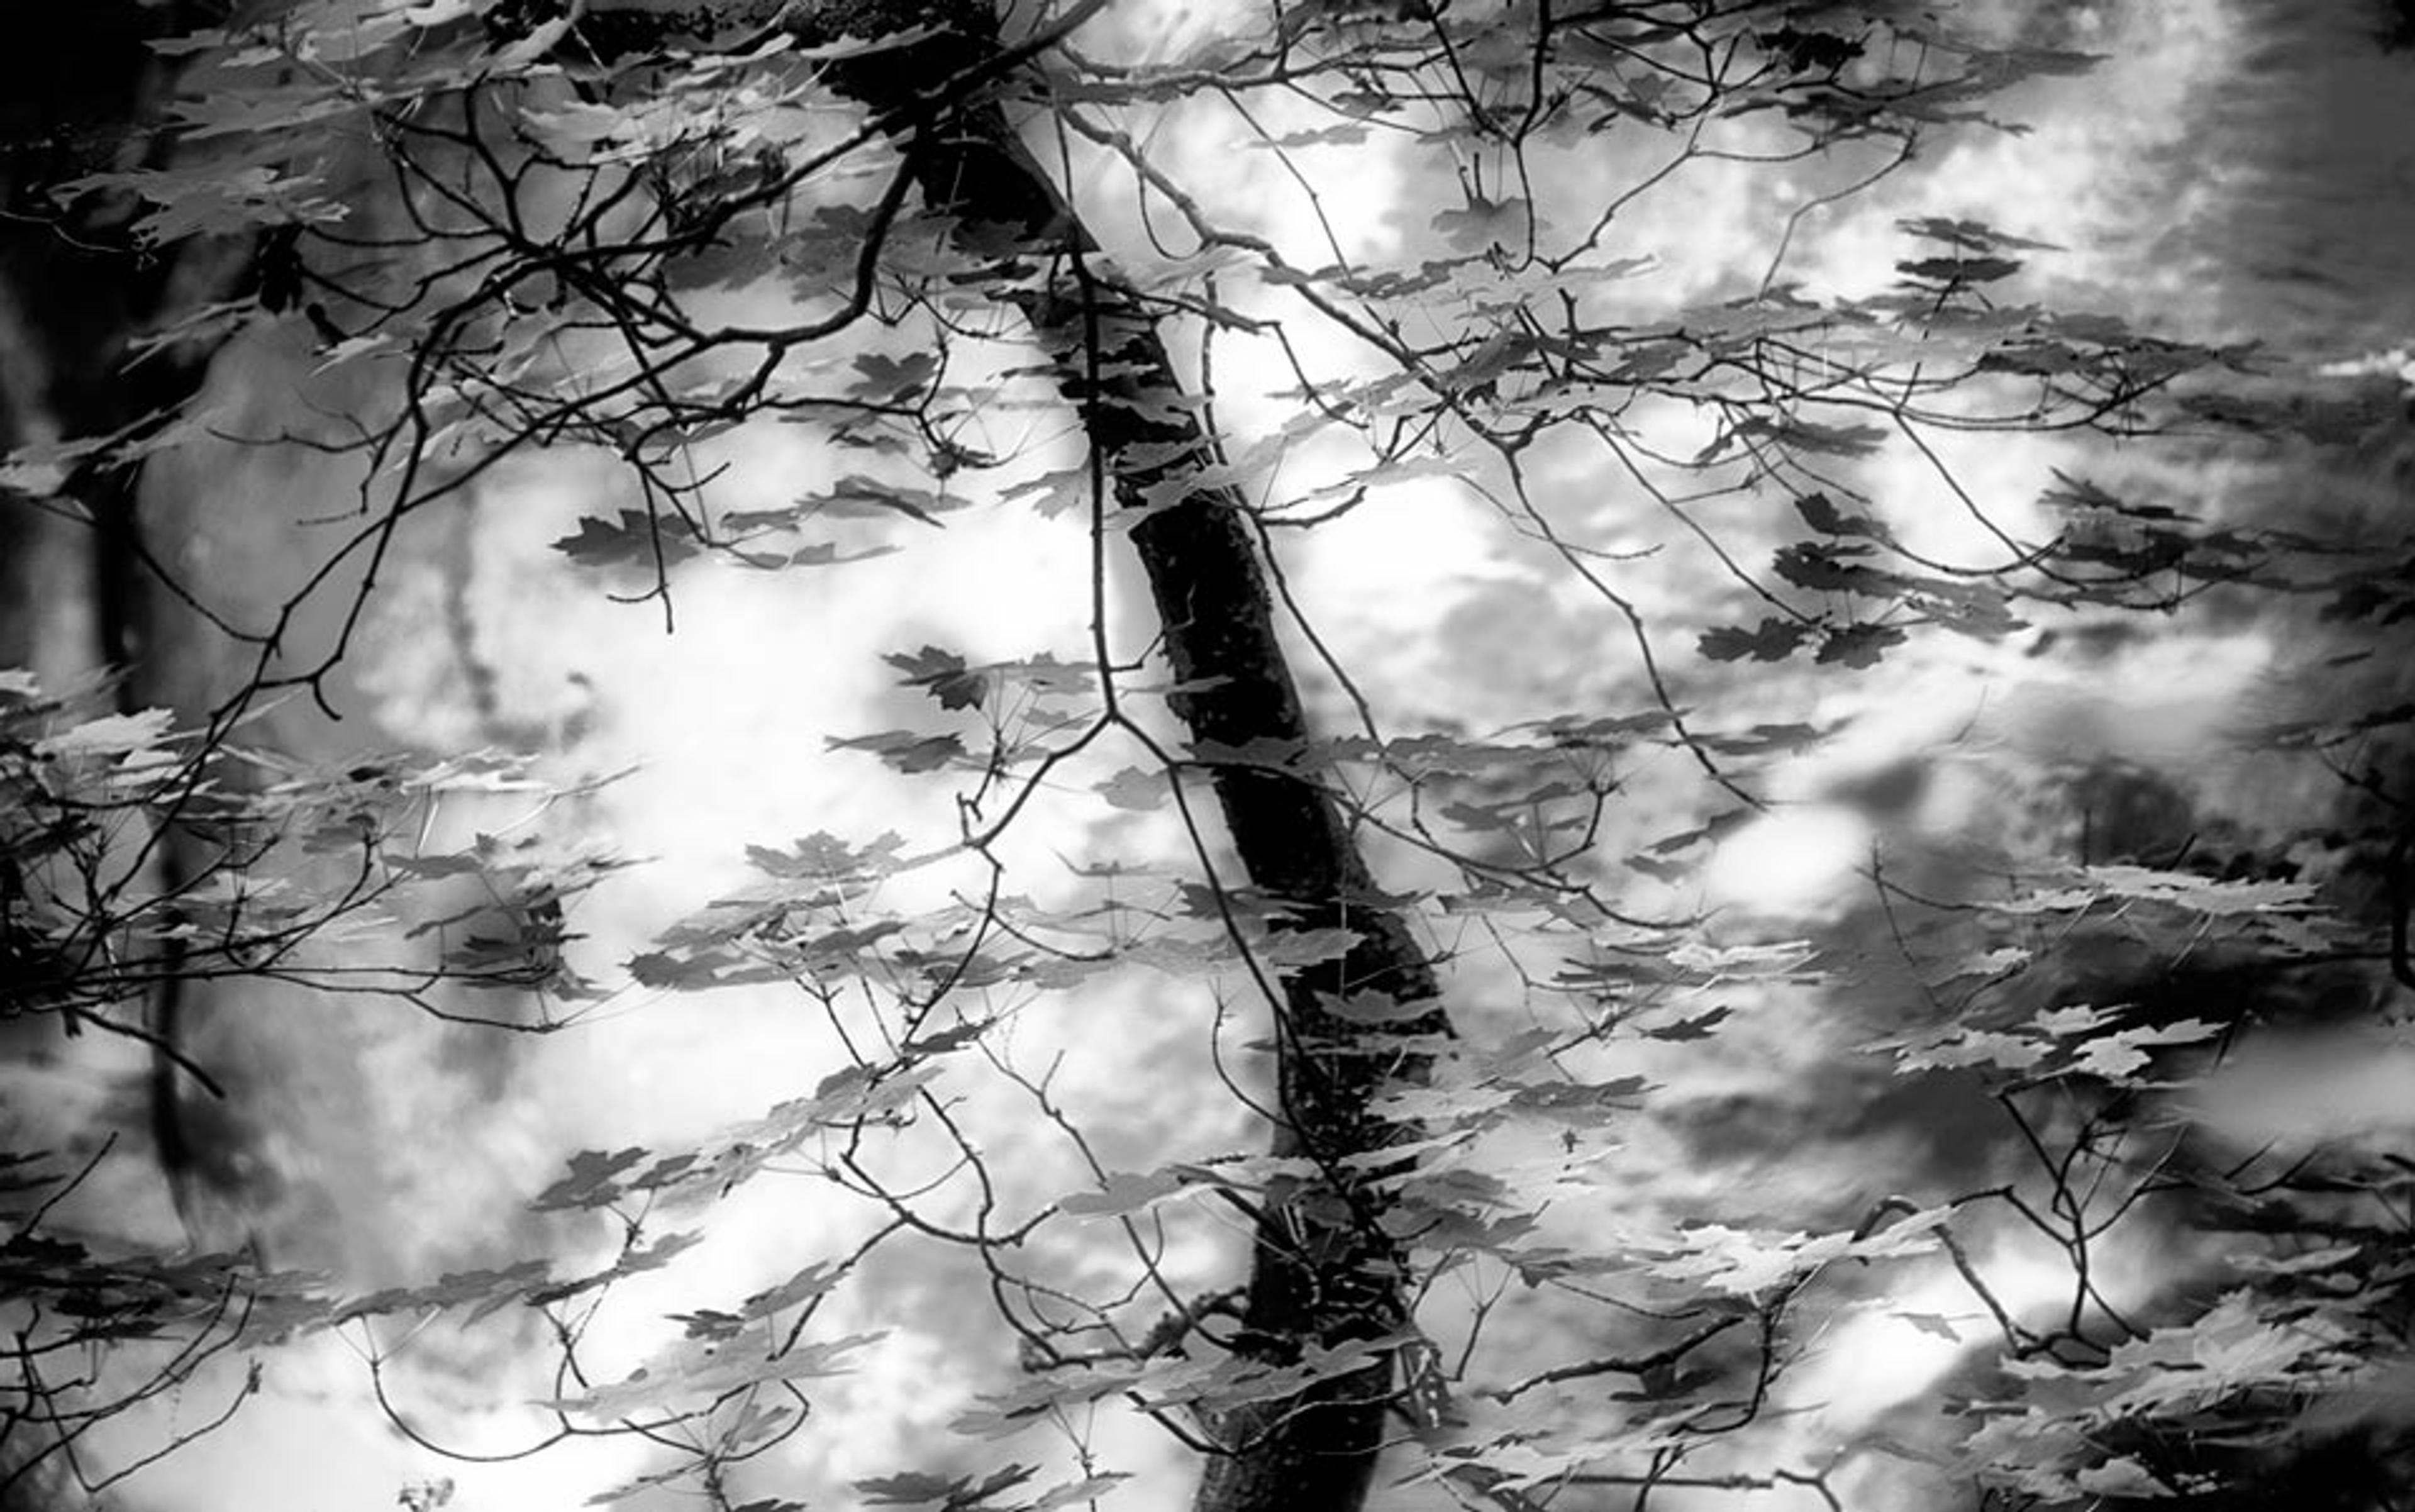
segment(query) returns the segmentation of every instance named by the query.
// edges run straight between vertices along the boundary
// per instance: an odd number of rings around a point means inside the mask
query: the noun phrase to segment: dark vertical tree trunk
[[[138,352],[134,343],[187,304],[221,294],[240,277],[248,248],[202,242],[139,249],[130,236],[131,202],[104,196],[63,197],[54,188],[90,172],[156,159],[169,148],[150,131],[174,81],[151,41],[188,31],[207,19],[203,5],[137,0],[82,0],[74,5],[20,4],[9,7],[9,46],[0,64],[0,448],[139,435],[192,397],[204,380],[213,350],[182,342]],[[194,690],[163,685],[151,660],[163,599],[145,542],[140,464],[95,459],[74,469],[54,500],[0,490],[0,666],[28,664],[57,674],[112,668],[120,710],[195,702]],[[194,1157],[180,1115],[180,1074],[172,1056],[155,1058],[151,1115],[158,1157],[183,1212]],[[178,1039],[179,982],[172,964],[146,1010],[154,1033],[168,1046]],[[162,890],[172,890],[184,861],[180,838],[172,834],[154,851]],[[77,644],[60,644],[67,626]]]
[[[966,250],[993,258],[1007,247],[1049,259],[1056,277],[1023,307],[1124,507],[1178,495],[1132,529],[1177,679],[1188,688],[1173,703],[1196,746],[1303,745],[1309,733],[1242,497],[1202,477],[1216,457],[1145,303],[1108,272],[1076,217],[987,93],[966,85],[1001,55],[984,6],[947,7],[950,34],[850,64],[836,79],[896,136],[930,208],[949,218]],[[1306,1159],[1323,1174],[1270,1199],[1259,1229],[1238,1349],[1271,1366],[1297,1364],[1311,1347],[1331,1349],[1396,1336],[1406,1322],[1402,1258],[1381,1224],[1388,1202],[1364,1157],[1394,1145],[1400,1134],[1372,1110],[1385,1084],[1423,1070],[1415,1039],[1448,1032],[1438,1007],[1376,1029],[1333,1013],[1333,997],[1361,992],[1432,1006],[1435,979],[1402,920],[1381,905],[1351,829],[1330,794],[1312,776],[1224,763],[1209,769],[1222,816],[1251,884],[1286,909],[1291,929],[1347,928],[1358,941],[1342,962],[1284,976],[1276,1010],[1279,1100],[1275,1152]],[[1201,1512],[1352,1511],[1366,1500],[1395,1390],[1393,1351],[1381,1347],[1368,1363],[1321,1380],[1300,1394],[1236,1411],[1215,1425],[1219,1447],[1196,1498]],[[845,7],[831,27],[876,36],[934,22],[933,7],[892,3]]]
[[[0,445],[118,435],[165,413],[198,389],[211,352],[188,346],[167,346],[134,361],[131,340],[152,329],[188,288],[222,281],[241,251],[198,244],[139,251],[127,235],[132,205],[95,197],[64,203],[53,187],[158,149],[146,133],[172,80],[148,44],[200,23],[199,7],[89,0],[75,6],[25,5],[13,7],[7,59],[0,61],[0,268],[10,351],[0,364]],[[130,669],[150,630],[138,495],[139,467],[93,464],[77,471],[65,494],[86,518],[69,522],[19,496],[0,497],[0,538],[52,561],[37,544],[68,531],[82,532],[72,554],[86,557],[94,645],[79,649],[85,659]],[[22,627],[12,627],[6,651],[29,654]]]

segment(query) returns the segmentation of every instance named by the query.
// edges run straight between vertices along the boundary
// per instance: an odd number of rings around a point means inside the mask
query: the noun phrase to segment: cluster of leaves
[[[99,689],[52,696],[27,671],[0,670],[0,1020],[22,1044],[97,1031],[144,1046],[163,1086],[183,1076],[207,1095],[221,1095],[208,1069],[187,1058],[161,1007],[197,983],[268,980],[324,992],[387,996],[449,1017],[502,1025],[454,995],[507,990],[570,1006],[593,995],[563,957],[570,935],[564,912],[613,863],[595,858],[551,859],[540,846],[481,834],[458,851],[427,844],[442,807],[507,801],[541,808],[548,794],[519,763],[493,758],[364,758],[335,770],[306,769],[218,733],[179,729],[167,710],[100,713]],[[110,1253],[52,1222],[111,1154],[107,1142],[64,1175],[55,1151],[0,1151],[8,1206],[0,1212],[0,1291],[10,1299],[10,1346],[0,1370],[0,1489],[66,1463],[87,1490],[97,1490],[150,1461],[90,1469],[79,1446],[98,1425],[162,1400],[228,1358],[335,1317],[323,1278],[265,1273],[248,1255]],[[224,1423],[249,1386],[213,1416],[190,1418],[160,1454]]]
[[[2013,543],[1994,563],[1924,563],[1836,496],[1822,467],[1917,430],[2153,427],[2150,399],[2230,353],[2141,337],[2108,316],[2074,316],[1991,297],[2039,244],[1971,220],[1909,220],[1904,231],[1943,252],[1904,261],[1897,289],[1865,300],[1817,300],[1771,274],[1752,293],[1638,321],[1624,288],[1649,262],[1609,253],[1615,224],[1662,173],[1576,225],[1554,226],[1532,186],[1587,179],[1604,134],[1649,131],[1686,142],[1678,165],[1735,132],[1780,163],[1882,145],[1892,172],[1922,131],[1986,118],[1981,98],[2022,79],[2074,71],[2085,58],[1994,42],[1946,19],[1886,13],[1849,26],[1675,2],[1562,17],[1545,7],[1422,7],[1398,18],[1303,7],[1265,36],[1237,33],[1160,64],[1118,65],[1058,47],[1042,92],[1059,129],[1122,166],[1190,234],[1132,276],[1148,308],[1254,341],[1284,339],[1262,310],[1277,295],[1383,353],[1390,371],[1342,383],[1298,367],[1300,416],[1271,438],[1240,439],[1204,481],[1259,495],[1289,455],[1338,432],[1369,459],[1321,488],[1287,487],[1289,518],[1322,517],[1425,472],[1484,476],[1521,528],[1558,540],[1525,461],[1550,438],[1581,437],[1667,509],[1775,483],[1824,537],[1782,553],[1775,576],[1816,606],[1738,575],[1783,612],[1755,631],[1715,632],[1712,654],[1771,657],[1808,645],[1825,661],[1866,666],[1918,623],[2001,635],[2025,585],[2055,602],[2109,593],[2169,565],[2127,553],[2066,580],[2061,542]],[[335,366],[406,374],[389,421],[352,441],[388,491],[371,514],[390,522],[524,447],[592,444],[628,466],[641,503],[583,525],[565,550],[660,575],[701,546],[758,566],[845,561],[865,548],[832,535],[826,522],[889,511],[934,523],[949,495],[860,476],[786,509],[715,516],[696,448],[757,416],[810,424],[848,446],[919,459],[937,480],[998,463],[998,421],[1032,397],[962,352],[1055,275],[1007,248],[971,270],[911,202],[914,166],[878,124],[833,129],[830,88],[929,30],[855,36],[783,29],[744,6],[707,15],[589,5],[548,25],[482,5],[368,6],[313,0],[252,28],[200,33],[175,45],[188,85],[170,115],[178,162],[94,174],[56,192],[136,199],[135,233],[152,245],[267,231],[278,294],[197,314],[218,334],[306,310]],[[1334,262],[1307,268],[1257,231],[1218,223],[1143,150],[1123,117],[1217,101],[1244,124],[1271,94],[1303,102],[1327,124],[1259,132],[1255,143],[1312,174],[1327,151],[1372,142],[1459,163],[1460,202],[1430,212],[1443,252],[1403,269],[1355,264],[1328,226]],[[1672,412],[1701,416],[1711,438],[1690,459],[1667,458],[1648,428]],[[1015,52],[1036,56],[1087,16],[1076,7]],[[390,175],[389,209],[362,214],[363,175]],[[383,523],[347,549],[375,550]]]
[[[1605,137],[1677,142],[1676,159],[1863,153],[1874,182],[2007,83],[2080,65],[1890,7],[1304,5],[1160,63],[1089,57],[1074,35],[1093,7],[1037,18],[1024,42],[918,52],[947,28],[874,6],[831,7],[876,36],[736,8],[306,0],[172,45],[188,72],[167,157],[56,187],[59,196],[128,196],[155,251],[215,234],[259,239],[257,295],[194,312],[187,335],[306,321],[325,367],[395,380],[339,444],[363,460],[362,524],[303,594],[381,555],[411,516],[523,451],[587,446],[622,463],[632,491],[557,546],[665,596],[690,558],[769,570],[839,563],[891,547],[870,525],[941,527],[974,484],[1045,513],[1084,513],[1099,544],[1211,495],[1235,500],[1261,541],[1435,475],[1478,488],[1633,634],[1638,712],[1544,720],[1487,737],[1395,732],[1338,666],[1363,728],[1342,739],[1168,741],[1137,705],[1201,691],[1118,658],[1102,570],[1088,655],[982,662],[937,646],[891,658],[937,719],[840,740],[904,772],[957,782],[963,842],[947,859],[827,833],[752,850],[755,884],[671,928],[626,968],[644,988],[790,987],[820,1011],[853,1061],[758,1119],[692,1149],[584,1152],[536,1206],[618,1220],[620,1257],[569,1278],[537,1260],[320,1310],[318,1321],[535,1309],[570,1346],[615,1280],[668,1265],[690,1240],[651,1223],[801,1171],[853,1200],[861,1231],[778,1287],[681,1315],[682,1336],[625,1379],[561,1392],[562,1434],[628,1430],[682,1446],[678,1461],[615,1494],[687,1480],[727,1504],[727,1475],[802,1428],[808,1381],[873,1350],[825,1305],[878,1248],[917,1242],[971,1261],[1023,1370],[956,1420],[977,1441],[1071,1427],[1092,1403],[1123,1400],[1204,1449],[1224,1421],[1381,1367],[1419,1457],[1403,1474],[1514,1510],[1580,1487],[1827,1485],[1822,1468],[1702,1469],[1745,1434],[1863,1269],[1951,1266],[1995,1321],[2015,1396],[1987,1406],[1964,1446],[1978,1479],[2047,1500],[2194,1490],[2217,1472],[2163,1451],[2230,1445],[2270,1397],[2327,1391],[2392,1348],[2399,1278],[2329,1247],[2255,1256],[2262,1279],[2183,1317],[2132,1324],[2092,1276],[2118,1223],[2152,1227],[2181,1167],[2135,1156],[2129,1113],[2229,1025],[2055,1000],[1991,1023],[1976,1012],[1882,1044],[1904,1076],[2001,1075],[1992,1089],[2038,1161],[2037,1179],[1749,1230],[1690,1210],[1630,1212],[1611,1147],[1658,1088],[1637,1064],[1734,1042],[1759,1002],[1809,996],[1808,947],[1708,936],[1685,904],[1688,867],[1760,805],[1753,771],[1818,733],[1800,723],[1722,724],[1688,704],[1665,664],[1672,622],[1710,659],[1874,667],[1924,629],[2001,639],[2038,606],[2163,611],[2214,587],[2332,591],[2343,613],[2394,617],[2404,585],[2311,539],[2198,522],[2072,476],[2046,496],[2053,534],[2024,540],[1993,523],[1929,448],[1939,434],[2158,429],[2246,358],[2009,298],[2035,242],[1973,220],[1915,219],[1890,290],[1825,299],[1769,272],[1742,293],[1640,312],[1617,225],[1648,189],[1545,197],[1536,185],[1590,183]],[[577,998],[562,911],[602,863],[540,863],[495,841],[432,857],[412,842],[442,795],[518,781],[483,760],[298,771],[142,714],[76,722],[24,681],[0,685],[7,970],[32,1010],[140,1035],[124,1008],[166,981],[241,972],[430,999],[443,981]],[[1425,1069],[1380,1086],[1369,1120],[1399,1133],[1360,1151],[1113,1160],[1012,1045],[1012,1026],[1136,965],[1213,987],[1202,1080],[1278,1123],[1261,1077],[1226,1037],[1236,998],[1301,996],[1367,1060]],[[895,53],[940,62],[916,95],[923,129],[1001,94],[1120,173],[1184,236],[1115,274],[1048,204],[1012,239],[912,208],[927,140],[833,104]],[[1378,141],[1441,169],[1413,179],[1427,235],[1393,265],[1363,263],[1329,225],[1320,262],[1214,214],[1144,146],[1150,112],[1208,105],[1305,178],[1323,152]],[[1998,945],[2120,914],[2172,956],[2214,926],[2266,958],[2336,949],[2303,888],[2104,866],[1967,904],[1988,922],[1943,976],[2012,975]],[[1358,1336],[1268,1352],[1178,1241],[1241,1220],[1266,1238],[1306,1190],[1330,1206],[1291,1235],[1368,1230],[1417,1312]],[[1450,884],[1337,898],[1324,914],[1231,880],[1195,801],[1232,778],[1312,786],[1386,858],[1439,858]],[[1044,909],[1007,890],[998,841],[1040,795],[1118,739],[1141,757],[1092,786],[1111,813],[1172,812],[1196,860],[1182,873],[1100,865],[1102,898]],[[1079,356],[1030,364],[1024,336],[1068,307],[1260,344],[1298,377],[1293,422],[1249,438],[1092,330]],[[1631,479],[1637,503],[1702,542],[1757,625],[1654,617],[1603,568],[1562,470]],[[804,426],[862,465],[772,508],[721,508],[715,444],[755,421]],[[1896,444],[1919,452],[1991,542],[1973,562],[1928,559],[1852,481],[1854,465]],[[1448,964],[1502,993],[1439,1033],[1428,1000],[1348,980],[1352,952],[1409,909]],[[2069,1306],[2043,1327],[2002,1303],[1965,1236],[2009,1214],[2053,1243],[2075,1277]],[[917,1467],[859,1488],[874,1505],[1052,1508],[1103,1495],[1104,1473],[1035,1489],[1024,1465],[964,1476]],[[1178,434],[1052,467],[1010,427],[1071,401]],[[1785,497],[1804,531],[1753,571],[1701,520],[1711,500]],[[1004,1162],[966,1111],[1000,1088],[1062,1160]],[[437,961],[371,967],[322,955],[371,923],[446,942]],[[82,1253],[38,1246],[11,1240],[55,1298],[116,1288]],[[1345,376],[1311,368],[1283,322],[1325,322],[1381,359]],[[987,876],[943,905],[879,901],[908,873],[970,857]],[[1626,818],[1637,771],[1684,762],[1710,794]],[[1513,1374],[1519,1312],[1603,1352]],[[142,457],[92,438],[18,455],[14,478]],[[1290,459],[1340,442],[1357,460],[1303,487]],[[465,884],[457,902],[401,913],[405,889]],[[210,860],[190,876],[157,864],[165,834]],[[150,1338],[143,1301],[104,1314]],[[175,1322],[208,1339],[227,1303]]]
[[[168,986],[238,976],[419,999],[440,984],[523,989],[570,1003],[592,995],[562,956],[569,936],[562,910],[613,863],[598,858],[551,860],[533,844],[482,835],[457,852],[424,846],[443,804],[513,794],[534,810],[551,796],[518,761],[485,756],[440,759],[365,757],[337,770],[308,770],[218,734],[178,730],[168,710],[94,714],[88,698],[49,696],[28,672],[0,672],[0,945],[9,1016],[53,1015],[72,1033],[86,1025],[142,1039],[144,1006]],[[383,959],[384,940],[432,936],[433,955]]]

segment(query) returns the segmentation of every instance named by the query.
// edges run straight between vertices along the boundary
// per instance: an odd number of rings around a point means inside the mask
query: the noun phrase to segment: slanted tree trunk
[[[959,247],[979,261],[1042,260],[1049,278],[1016,297],[1124,508],[1150,510],[1131,531],[1181,692],[1172,700],[1195,746],[1303,750],[1309,733],[1241,495],[1209,479],[1216,449],[1167,354],[1152,308],[1114,272],[989,89],[1019,61],[1000,37],[990,0],[728,0],[691,8],[638,0],[509,0],[484,14],[490,33],[518,39],[558,23],[557,46],[597,63],[645,52],[668,39],[788,25],[808,42],[907,37],[903,43],[832,60],[826,77],[897,142],[929,208],[951,224]],[[1319,1173],[1267,1196],[1235,1350],[1276,1368],[1358,1345],[1366,1363],[1330,1370],[1300,1393],[1228,1412],[1213,1427],[1217,1448],[1195,1501],[1200,1512],[1353,1512],[1366,1500],[1397,1385],[1391,1340],[1407,1325],[1403,1258],[1382,1224],[1389,1206],[1380,1157],[1402,1132],[1374,1110],[1382,1087],[1425,1070],[1419,1044],[1448,1032],[1431,966],[1402,919],[1381,902],[1351,829],[1330,793],[1306,772],[1223,761],[1208,768],[1221,813],[1249,882],[1283,911],[1283,929],[1347,929],[1357,940],[1342,961],[1282,975],[1274,1007],[1278,1091],[1273,1148]],[[1374,1027],[1330,1010],[1342,994],[1377,994],[1423,1010]]]
[[[1008,246],[1049,262],[1051,280],[1022,306],[1124,508],[1179,494],[1132,528],[1180,692],[1172,701],[1195,745],[1302,744],[1309,732],[1240,494],[1203,479],[1215,456],[1145,302],[1122,283],[979,78],[1001,57],[993,18],[979,3],[942,7],[892,1],[838,7],[829,29],[873,37],[947,18],[947,36],[849,63],[835,80],[896,137],[930,209],[950,219],[962,247],[986,257]],[[1291,929],[1346,928],[1358,938],[1342,961],[1284,976],[1275,1010],[1279,1102],[1274,1151],[1312,1160],[1324,1175],[1269,1199],[1258,1232],[1238,1349],[1270,1365],[1295,1364],[1310,1351],[1395,1336],[1406,1321],[1402,1257],[1381,1225],[1388,1201],[1363,1157],[1393,1145],[1400,1135],[1372,1106],[1383,1085],[1422,1071],[1422,1057],[1402,1038],[1448,1032],[1440,1009],[1374,1029],[1329,1011],[1330,998],[1350,991],[1432,1004],[1434,975],[1402,920],[1381,904],[1353,832],[1331,795],[1312,777],[1225,763],[1209,770],[1223,821],[1251,884],[1287,909]],[[1292,1397],[1233,1412],[1216,1426],[1218,1447],[1197,1495],[1199,1512],[1351,1511],[1365,1502],[1396,1388],[1390,1350]]]

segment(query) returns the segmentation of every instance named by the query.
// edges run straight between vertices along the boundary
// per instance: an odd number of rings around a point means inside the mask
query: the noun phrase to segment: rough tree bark
[[[845,64],[833,82],[868,108],[898,142],[929,208],[952,221],[958,245],[975,256],[1044,258],[1051,276],[1022,307],[1125,509],[1178,495],[1131,529],[1181,693],[1173,706],[1197,747],[1304,744],[1310,734],[1242,496],[1202,477],[1216,457],[1145,300],[1121,282],[986,85],[1005,55],[988,6],[972,0],[938,7],[899,0],[831,6],[817,30],[873,37],[940,23],[943,35]],[[1332,1349],[1397,1336],[1406,1322],[1402,1256],[1381,1224],[1388,1202],[1365,1157],[1395,1145],[1402,1132],[1372,1111],[1375,1095],[1390,1080],[1420,1074],[1424,1058],[1408,1040],[1448,1032],[1438,1005],[1406,1022],[1371,1027],[1330,1011],[1334,996],[1372,991],[1406,1003],[1436,1003],[1434,974],[1402,919],[1381,902],[1352,830],[1331,794],[1310,776],[1224,763],[1209,770],[1222,816],[1250,883],[1285,910],[1292,929],[1347,928],[1358,939],[1342,961],[1284,976],[1275,1009],[1279,1098],[1273,1149],[1308,1160],[1323,1174],[1269,1201],[1259,1228],[1237,1349],[1269,1365],[1296,1364],[1311,1347]],[[1398,1385],[1389,1347],[1293,1397],[1227,1414],[1194,1503],[1199,1512],[1352,1511],[1365,1501]]]

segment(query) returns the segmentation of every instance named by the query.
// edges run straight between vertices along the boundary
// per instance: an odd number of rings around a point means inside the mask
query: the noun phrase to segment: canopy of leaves
[[[352,1298],[229,1258],[108,1260],[44,1227],[67,1176],[18,1156],[1,1265],[30,1310],[4,1405],[53,1455],[81,1430],[43,1362],[106,1346],[171,1352],[141,1386],[75,1412],[109,1416],[293,1331],[533,1316],[565,1356],[542,1407],[560,1438],[632,1434],[666,1456],[605,1501],[693,1492],[732,1505],[731,1477],[814,1423],[816,1396],[908,1331],[854,1308],[909,1252],[986,1301],[1015,1364],[966,1367],[956,1444],[852,1485],[865,1505],[1044,1508],[1115,1498],[1084,1437],[1092,1409],[1120,1402],[1222,1462],[1245,1461],[1300,1402],[1369,1406],[1401,1483],[1515,1510],[1568,1495],[1830,1486],[1840,1460],[1785,1450],[1783,1392],[1834,1324],[1932,1274],[1961,1288],[1979,1382],[1921,1450],[1993,1492],[2047,1501],[2226,1493],[2255,1481],[2300,1411],[2404,1366],[2403,1159],[2379,1142],[2239,1158],[2189,1125],[2190,1090],[2320,970],[2408,981],[2406,826],[2397,773],[2342,761],[2385,906],[2287,873],[2329,813],[2208,859],[2192,831],[2159,848],[2013,842],[1936,890],[1873,846],[1856,914],[1816,939],[1708,916],[1697,866],[1778,802],[1781,773],[1835,722],[1741,680],[1799,658],[1826,687],[2005,660],[2017,636],[2198,608],[2371,627],[2404,618],[2404,546],[2183,507],[2083,450],[2017,501],[1978,500],[1941,453],[2005,435],[2143,437],[2212,419],[2271,434],[2249,349],[2056,307],[2030,281],[2055,247],[1967,216],[1898,217],[1882,285],[1832,293],[1785,276],[1790,218],[1762,277],[1670,296],[1628,231],[1660,180],[1738,159],[1869,192],[1945,129],[2004,129],[2004,91],[2083,70],[2076,53],[1902,6],[1297,5],[1123,58],[1094,4],[993,19],[985,7],[296,0],[166,44],[177,86],[154,150],[47,187],[55,209],[107,203],[132,251],[167,259],[214,237],[251,246],[255,277],[153,339],[308,343],[317,379],[374,397],[298,441],[355,467],[345,533],[248,643],[257,669],[198,733],[154,711],[100,714],[0,673],[0,957],[10,1013],[144,1039],[140,1006],[169,983],[252,977],[388,994],[451,1014],[454,987],[576,1006],[610,994],[778,989],[824,1020],[847,1061],[709,1140],[578,1152],[532,1206],[612,1236],[600,1259],[529,1258]],[[886,657],[904,696],[831,746],[929,784],[952,844],[821,832],[749,848],[749,874],[592,983],[570,965],[568,907],[617,865],[588,851],[482,836],[455,851],[420,843],[456,794],[541,793],[522,765],[479,755],[304,767],[242,740],[279,687],[325,689],[395,540],[487,477],[551,448],[609,459],[621,482],[553,547],[665,613],[712,568],[835,567],[894,550],[990,502],[1080,521],[1093,545],[1088,644],[993,658],[929,641]],[[1288,537],[1429,485],[1479,499],[1587,610],[1625,669],[1501,728],[1407,720],[1352,679],[1282,576]],[[1874,948],[1905,1008],[1866,1044],[1863,1083],[2002,1121],[1985,1170],[1935,1161],[1783,1218],[1639,1192],[1626,1147],[1669,1137],[1677,1075],[1750,1057],[1778,1013],[1851,1019]],[[1236,678],[1196,668],[1202,578],[1154,581],[1156,621],[1127,606],[1107,561],[1178,531],[1245,544],[1252,593],[1331,674],[1342,733],[1302,735],[1289,666],[1266,667],[1259,725],[1203,726]],[[1268,1151],[1079,1109],[1028,1040],[1143,981],[1192,1006],[1110,1055],[1181,1054],[1186,1084],[1276,1128]],[[670,1277],[728,1206],[778,1181],[843,1210],[768,1289],[694,1299],[626,1370],[590,1368],[589,1330],[636,1279]],[[1349,236],[1310,188],[1305,234],[1185,185],[1155,126],[1204,118],[1310,187],[1373,143],[1401,178],[1398,236]],[[1093,838],[1157,824],[1154,854],[1083,856],[1073,902],[1009,871],[1010,843],[1066,792],[1095,798]],[[198,412],[12,452],[8,487],[68,507],[93,471],[143,467]],[[1240,869],[1249,797],[1306,793],[1343,845],[1322,892]],[[2102,1254],[2219,1226],[2232,1246],[2138,1305],[2103,1280]],[[725,476],[772,427],[812,438],[815,477],[736,498]],[[1894,457],[1973,523],[1950,555],[1875,481]],[[2405,725],[2404,700],[2288,724],[2320,756]],[[1267,1339],[1268,1276],[1313,1277],[1312,1328]],[[2203,957],[2250,987],[2199,1005],[2149,992]],[[2061,1269],[2046,1303],[2012,1295],[2010,1255],[2042,1244]],[[1143,207],[1120,246],[1084,173]],[[304,607],[335,604],[335,644],[288,646]],[[999,1457],[1070,1439],[1066,1475]],[[1639,138],[1663,165],[1606,186]],[[1260,1285],[1219,1269],[1252,1234]],[[1671,541],[1701,567],[1647,581]],[[1628,516],[1666,535],[1624,548]]]

